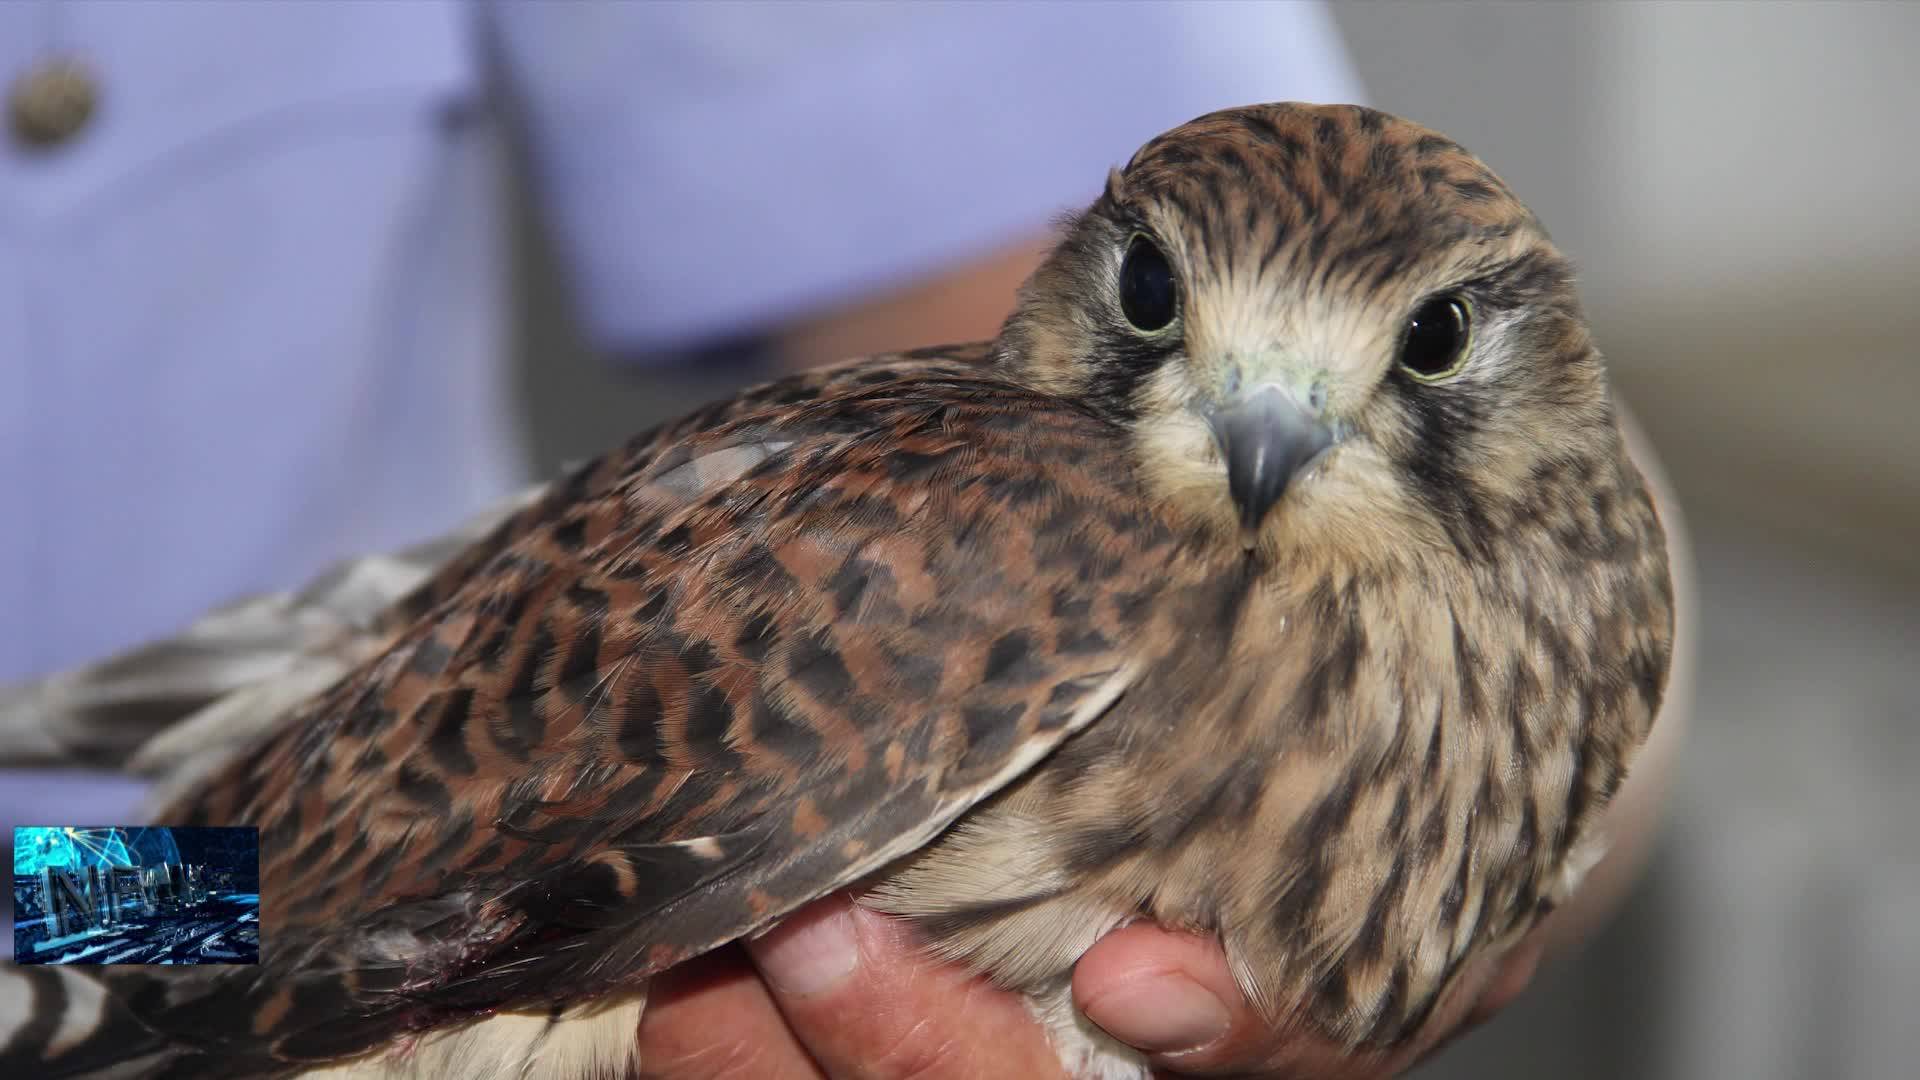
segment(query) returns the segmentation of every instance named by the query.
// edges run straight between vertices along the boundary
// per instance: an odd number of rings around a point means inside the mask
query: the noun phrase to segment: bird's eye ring
[[[1177,290],[1171,265],[1159,248],[1143,234],[1136,233],[1130,241],[1120,269],[1119,282],[1119,297],[1122,313],[1136,330],[1149,333],[1161,330],[1172,323],[1177,313]]]
[[[1454,294],[1444,294],[1427,299],[1417,307],[1408,320],[1401,339],[1398,361],[1402,369],[1418,380],[1432,382],[1444,379],[1458,372],[1464,364],[1470,350],[1473,306],[1465,298]]]

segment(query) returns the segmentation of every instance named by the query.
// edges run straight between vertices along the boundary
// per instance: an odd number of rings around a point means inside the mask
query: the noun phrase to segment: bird
[[[12,708],[110,705],[142,731],[214,709],[228,750],[169,793],[156,822],[260,829],[262,962],[253,968],[19,968],[0,974],[1,1067],[10,1075],[593,1077],[631,1070],[648,979],[842,889],[915,927],[933,953],[1025,995],[1072,1076],[1145,1078],[1147,1064],[1072,1009],[1072,964],[1107,931],[1139,918],[1216,937],[1253,1005],[1355,1050],[1403,1045],[1472,957],[1506,948],[1569,895],[1606,845],[1598,822],[1655,722],[1670,659],[1673,601],[1659,511],[1628,454],[1570,266],[1537,218],[1483,162],[1439,132],[1367,107],[1279,102],[1210,112],[1145,143],[1061,233],[994,341],[867,357],[742,391],[581,465],[382,580],[326,632],[280,639],[278,660],[144,716],[113,694],[15,695]],[[284,630],[301,606],[284,597],[242,609]]]

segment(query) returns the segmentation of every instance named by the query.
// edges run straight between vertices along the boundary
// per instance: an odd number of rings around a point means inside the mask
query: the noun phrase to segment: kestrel
[[[764,928],[813,898],[857,884],[871,905],[913,921],[937,951],[1029,996],[1069,1067],[1084,1076],[1145,1076],[1144,1063],[1071,1010],[1071,966],[1103,933],[1136,917],[1216,935],[1251,1002],[1351,1047],[1394,1045],[1412,1034],[1471,955],[1505,947],[1568,894],[1602,847],[1595,825],[1649,731],[1668,668],[1672,601],[1659,517],[1625,449],[1567,264],[1535,218],[1485,166],[1445,136],[1367,108],[1278,104],[1214,112],[1148,142],[1069,225],[995,342],[863,359],[744,392],[631,442],[555,483],[389,608],[346,617],[302,645],[323,679],[248,679],[211,707],[264,734],[176,796],[159,822],[261,827],[263,962],[255,968],[15,971],[37,994],[0,1061],[8,1075],[80,1075],[113,1062],[137,1076],[599,1076],[629,1068],[649,975]]]

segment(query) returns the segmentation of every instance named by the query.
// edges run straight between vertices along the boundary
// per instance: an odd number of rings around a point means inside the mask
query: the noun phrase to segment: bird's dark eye
[[[1467,301],[1458,296],[1444,295],[1424,301],[1409,319],[1401,347],[1399,364],[1416,378],[1432,381],[1456,372],[1467,357],[1471,323],[1471,308]]]
[[[1131,241],[1120,270],[1119,295],[1123,313],[1134,328],[1148,332],[1160,330],[1173,321],[1176,313],[1176,289],[1172,270],[1166,258],[1154,244],[1143,236],[1137,236]]]

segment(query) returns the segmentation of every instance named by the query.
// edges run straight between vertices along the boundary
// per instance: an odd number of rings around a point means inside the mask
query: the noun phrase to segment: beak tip
[[[1331,444],[1331,434],[1320,420],[1278,387],[1264,386],[1232,405],[1215,411],[1209,418],[1227,466],[1230,494],[1239,509],[1243,533],[1251,539],[1273,506],[1282,498],[1297,474]]]

